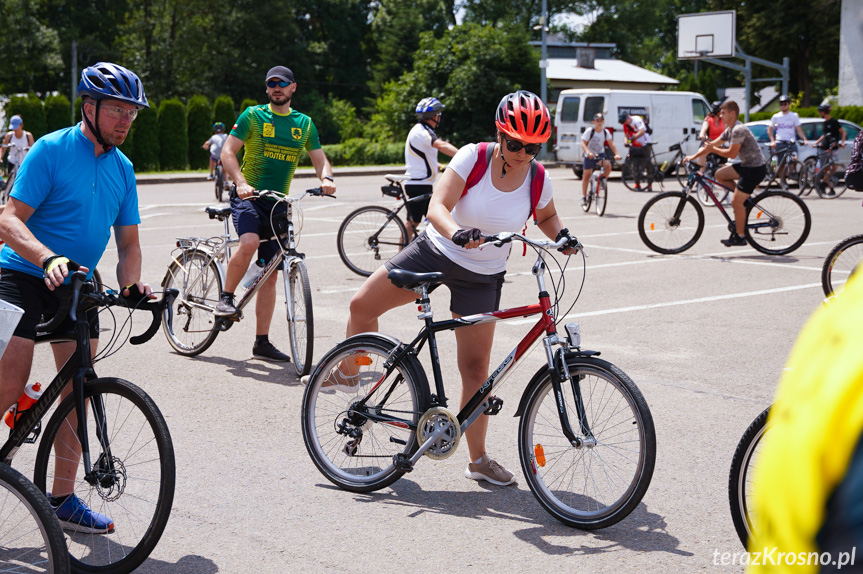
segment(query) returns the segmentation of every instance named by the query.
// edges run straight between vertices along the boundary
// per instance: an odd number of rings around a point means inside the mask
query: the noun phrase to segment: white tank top
[[[22,137],[16,137],[14,131],[10,131],[11,138],[9,143],[18,146],[17,148],[11,146],[8,151],[10,163],[18,165],[22,162],[26,152],[23,148],[28,147],[29,143],[26,130],[22,132]]]

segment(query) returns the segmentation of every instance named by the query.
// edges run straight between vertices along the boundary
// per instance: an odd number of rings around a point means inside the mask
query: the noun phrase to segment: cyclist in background
[[[718,182],[734,191],[732,202],[735,219],[735,230],[728,239],[724,239],[720,242],[727,247],[746,245],[745,234],[746,215],[744,203],[751,195],[766,174],[766,163],[756,140],[748,128],[738,120],[739,108],[735,101],[729,100],[720,106],[719,116],[727,127],[720,137],[708,143],[695,154],[684,158],[684,162],[689,162],[712,153],[728,159],[735,159],[739,155],[740,163],[727,165],[717,170],[715,176]],[[723,147],[726,142],[730,143],[729,147]]]
[[[131,286],[151,297],[151,287],[140,282],[142,259],[138,231],[140,221],[136,185],[132,164],[117,147],[125,141],[138,110],[149,107],[141,82],[134,73],[118,65],[103,62],[83,70],[77,93],[82,99],[82,123],[53,132],[39,139],[23,162],[8,203],[0,218],[0,238],[7,243],[0,254],[0,298],[24,309],[24,313],[0,361],[0,412],[5,412],[20,396],[30,375],[37,327],[43,314],[52,315],[59,305],[55,292],[65,291],[70,259],[92,273],[105,250],[113,229],[119,260],[115,273],[126,297]],[[67,445],[75,444],[75,423],[62,426],[54,445],[56,473],[50,499],[64,528],[83,532],[106,533],[114,529],[113,519],[93,511],[73,493],[80,454]],[[58,370],[77,347],[73,341],[51,344]],[[96,354],[99,332],[98,315],[94,309],[89,317],[92,354]],[[75,323],[68,317],[57,331],[72,331]],[[72,389],[68,385],[60,398],[67,396]]]
[[[773,115],[767,130],[770,141],[768,146],[773,148],[780,162],[785,153],[797,153],[796,136],[806,145],[806,140],[798,114],[790,111],[791,101],[789,95],[783,94],[779,99],[780,111]],[[784,164],[777,173],[777,177],[782,177],[785,168]]]
[[[618,117],[619,121],[623,126],[625,139],[629,142],[629,156],[635,169],[634,180],[634,190],[641,191],[640,177],[645,171],[647,175],[647,184],[646,191],[652,191],[653,171],[649,166],[650,158],[650,152],[648,146],[650,139],[647,133],[647,126],[643,118],[637,115],[631,115],[627,112],[621,112]],[[641,167],[648,164],[648,168],[644,171]]]
[[[768,560],[750,568],[748,572],[861,572],[861,556],[852,564],[848,558],[863,548],[863,389],[863,330],[863,273],[851,275],[842,293],[816,311],[804,326],[790,354],[769,415],[769,440],[765,441],[754,478],[754,514],[758,520],[757,537],[749,543],[753,551],[772,550],[795,558],[795,566],[773,565]],[[795,557],[829,552],[832,563],[809,560],[808,565]],[[837,564],[844,552],[846,564]]]
[[[838,159],[838,150],[833,146],[838,145],[843,148],[845,147],[846,133],[844,129],[836,118],[831,117],[831,105],[826,103],[818,106],[818,111],[820,116],[824,121],[822,135],[811,146],[819,148],[818,157],[822,166],[829,155],[833,157],[834,163],[830,166],[828,171],[817,175],[827,181],[838,167],[835,163]],[[827,195],[831,195],[835,193],[832,189],[828,189]]]
[[[405,192],[409,198],[431,193],[433,188],[433,183],[438,173],[438,151],[452,158],[458,150],[451,144],[438,138],[434,131],[440,124],[444,105],[436,98],[428,97],[419,101],[415,109],[419,121],[409,132],[405,145],[406,174],[409,179],[404,182]],[[428,210],[429,200],[412,202],[407,204],[408,216],[415,226],[422,222]],[[413,226],[407,226],[410,242],[413,232]]]
[[[5,135],[2,142],[4,146],[14,145],[16,147],[0,147],[0,162],[2,162],[4,157],[8,151],[8,157],[9,163],[20,167],[28,148],[32,147],[34,143],[34,138],[31,132],[25,131],[23,127],[24,123],[21,115],[13,115],[10,119],[9,128],[11,129]]]
[[[719,116],[719,113],[722,101],[713,101],[710,113],[704,119],[699,135],[703,147],[708,142],[718,139],[727,128]],[[706,164],[707,156],[697,158],[696,163],[703,168]],[[716,159],[715,164],[724,164],[726,159],[713,155]]]
[[[454,318],[498,310],[510,246],[479,249],[483,235],[516,230],[524,225],[531,212],[531,164],[551,134],[551,124],[547,108],[536,95],[525,90],[503,96],[495,115],[497,138],[491,161],[479,182],[465,191],[467,178],[478,160],[478,146],[470,143],[459,150],[435,187],[428,211],[429,225],[419,237],[371,275],[351,300],[346,336],[378,330],[378,318],[387,311],[414,301],[416,293],[395,286],[388,278],[389,270],[400,269],[416,272],[444,272],[451,295],[450,308]],[[457,361],[462,380],[461,408],[487,379],[495,324],[487,323],[456,329]],[[514,475],[488,456],[485,443],[489,417],[483,414],[465,433],[471,457],[464,476],[498,485],[515,483]],[[551,181],[546,171],[540,198],[535,207],[535,221],[542,233],[551,238],[569,237],[558,216],[553,203]],[[326,380],[324,386],[357,385],[348,375],[342,375],[346,380]]]
[[[607,177],[611,170],[611,164],[605,153],[606,146],[612,149],[615,161],[621,159],[617,152],[613,142],[611,131],[604,127],[604,114],[596,113],[592,121],[593,125],[582,134],[583,164],[582,191],[582,205],[586,205],[588,184],[593,172],[599,162],[602,162]]]
[[[209,165],[209,172],[208,181],[214,180],[214,172],[216,164],[219,160],[222,148],[227,136],[224,123],[220,122],[216,122],[213,126],[213,135],[203,144],[202,148],[210,152]]]
[[[261,237],[271,237],[270,223],[271,213],[286,213],[287,205],[263,197],[249,201],[255,190],[271,190],[287,196],[297,166],[304,150],[308,152],[324,193],[333,195],[335,188],[332,169],[321,147],[317,130],[311,118],[291,108],[291,99],[297,88],[292,70],[282,66],[276,66],[268,71],[265,82],[269,104],[248,107],[238,118],[222,149],[221,160],[226,173],[236,184],[237,196],[231,199],[232,219],[239,238],[239,244],[229,261],[224,288],[214,312],[217,316],[234,317],[240,314],[234,303],[234,291],[248,268],[254,254],[265,261],[270,261],[280,248],[275,240],[260,243]],[[268,337],[275,306],[278,274],[274,273],[260,288],[256,297],[256,338],[253,348],[253,358],[286,363],[291,359],[275,347]],[[236,154],[245,146],[242,170]]]

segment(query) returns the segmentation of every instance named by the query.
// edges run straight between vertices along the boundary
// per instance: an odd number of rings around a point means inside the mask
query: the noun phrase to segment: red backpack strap
[[[491,161],[496,144],[491,144],[487,142],[482,142],[477,145],[477,150],[478,154],[476,162],[468,176],[462,196],[466,194],[469,188],[478,184],[484,175]]]
[[[535,160],[533,160],[531,166],[530,175],[531,179],[530,190],[530,217],[533,217],[535,226],[537,224],[536,209],[542,193],[544,185],[545,169],[543,165]]]

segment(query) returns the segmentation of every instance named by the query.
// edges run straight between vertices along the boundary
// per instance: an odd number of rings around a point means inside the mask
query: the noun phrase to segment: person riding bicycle
[[[745,234],[746,216],[744,202],[753,192],[766,174],[766,163],[755,138],[746,126],[738,121],[739,107],[734,101],[729,100],[721,105],[719,115],[727,127],[720,137],[708,143],[695,154],[685,157],[683,162],[689,162],[712,153],[728,159],[740,158],[740,163],[727,165],[717,170],[715,174],[716,181],[733,190],[732,202],[735,222],[735,230],[728,239],[720,240],[726,247],[746,245]],[[726,142],[730,142],[729,148],[722,147]]]
[[[418,121],[409,132],[405,145],[406,176],[409,178],[404,183],[405,192],[410,198],[432,193],[433,183],[438,173],[438,150],[451,158],[457,153],[457,148],[451,144],[438,138],[434,130],[440,126],[441,113],[445,106],[437,98],[427,97],[418,102],[415,109]],[[407,227],[410,241],[414,226],[420,224],[428,211],[429,199],[407,203],[408,217],[413,224]]]
[[[719,116],[719,113],[722,101],[713,101],[710,113],[705,117],[699,134],[699,138],[702,142],[702,146],[711,141],[718,139],[727,128]],[[712,164],[717,166],[726,162],[725,158],[712,154],[713,159]],[[704,156],[697,159],[696,162],[700,167],[704,168],[707,162],[708,157]]]
[[[495,115],[496,139],[491,160],[480,181],[466,190],[466,182],[479,157],[478,146],[470,143],[458,151],[435,187],[428,211],[429,226],[418,238],[371,275],[351,300],[346,335],[378,331],[378,318],[387,311],[414,301],[416,293],[395,286],[387,277],[389,270],[400,269],[416,272],[444,272],[451,295],[451,310],[454,318],[498,310],[510,246],[479,249],[483,235],[514,230],[523,227],[531,212],[531,164],[552,132],[548,110],[538,96],[524,90],[503,96]],[[456,329],[457,359],[462,381],[461,408],[486,380],[494,332],[494,322]],[[489,416],[483,415],[465,433],[471,456],[464,476],[501,485],[513,484],[514,475],[488,456],[485,443]],[[546,172],[535,213],[536,226],[549,238],[570,237],[557,214],[552,197],[551,181]],[[325,386],[342,385],[351,381],[324,381]]]
[[[755,472],[752,513],[757,519],[757,527],[750,548],[754,551],[766,550],[775,558],[781,553],[795,560],[797,564],[781,569],[763,559],[760,566],[750,566],[749,572],[855,572],[861,572],[861,556],[851,559],[863,546],[863,388],[863,329],[863,273],[854,273],[841,293],[816,311],[801,330],[787,361],[768,420],[770,429],[758,456],[758,467]],[[829,560],[803,562],[796,558],[817,552],[819,556],[829,552]]]
[[[654,174],[649,165],[650,161],[650,152],[649,148],[650,138],[647,132],[647,124],[641,116],[631,115],[627,112],[621,112],[618,117],[619,123],[623,125],[624,135],[629,147],[629,155],[634,171],[634,190],[641,191],[640,181],[641,175],[646,172],[647,180],[646,191],[651,192]],[[647,164],[647,170],[641,169]]]
[[[820,178],[827,180],[831,177],[838,167],[836,163],[838,156],[837,146],[844,148],[847,136],[845,130],[836,118],[831,117],[832,106],[826,102],[818,106],[818,110],[820,117],[824,120],[822,135],[811,146],[821,149],[818,153],[818,158],[822,165],[826,160],[828,156],[832,156],[834,162],[827,171],[819,174]],[[830,189],[827,192],[828,196],[834,194],[834,190]]]
[[[227,136],[224,123],[220,122],[216,122],[213,126],[213,134],[201,147],[210,152],[209,165],[209,172],[208,181],[212,181],[215,177],[214,173],[216,164],[219,160],[222,149]]]
[[[13,115],[10,119],[9,126],[10,130],[5,135],[2,142],[3,146],[7,146],[14,145],[14,147],[0,147],[0,162],[2,162],[5,155],[8,153],[8,160],[10,164],[20,167],[21,163],[26,155],[27,149],[33,146],[34,142],[34,138],[31,132],[24,130],[23,126],[24,122],[20,115]]]
[[[791,98],[784,93],[779,99],[780,111],[773,115],[768,126],[767,132],[770,140],[769,147],[773,147],[776,154],[780,160],[784,155],[797,152],[796,135],[806,145],[806,140],[798,114],[790,111]],[[784,166],[777,172],[777,177],[781,177],[784,170]]]
[[[275,66],[268,71],[265,81],[269,104],[248,107],[238,118],[222,149],[221,160],[226,173],[236,184],[237,197],[231,199],[232,220],[239,237],[239,244],[229,260],[224,288],[214,314],[223,317],[238,317],[240,313],[234,303],[234,292],[248,268],[256,250],[259,258],[268,261],[280,250],[276,240],[261,243],[261,238],[271,237],[271,211],[278,215],[286,212],[287,204],[264,198],[253,199],[254,190],[270,190],[287,195],[303,150],[308,152],[324,193],[332,195],[335,191],[332,169],[321,147],[317,130],[311,118],[291,108],[291,99],[297,88],[293,72],[285,66]],[[256,302],[256,338],[253,348],[253,357],[278,362],[287,362],[291,359],[275,347],[268,337],[275,306],[278,274],[274,273],[260,288]],[[236,155],[245,145],[242,170]]]
[[[604,114],[596,113],[592,121],[593,126],[585,131],[582,136],[583,162],[582,193],[582,205],[587,205],[587,192],[589,181],[598,162],[602,162],[606,177],[610,174],[611,164],[605,153],[606,145],[613,151],[615,161],[621,159],[613,142],[611,131],[604,127]]]
[[[135,177],[131,161],[116,147],[124,142],[139,110],[149,107],[141,81],[133,72],[116,64],[101,62],[83,70],[77,93],[82,99],[82,123],[40,137],[22,163],[10,200],[0,217],[0,238],[6,242],[0,257],[0,298],[25,310],[0,362],[0,412],[5,412],[20,396],[30,375],[37,327],[43,315],[52,315],[58,307],[58,295],[68,290],[70,260],[79,263],[90,276],[105,251],[113,229],[119,260],[115,273],[126,297],[131,290],[153,297],[150,287],[140,281],[142,258],[138,232],[140,221]],[[74,423],[63,426],[54,445],[56,474],[50,498],[65,529],[102,534],[115,528],[110,517],[93,511],[73,493],[80,454],[67,445],[76,443]],[[51,345],[58,369],[76,349],[76,343],[64,342]],[[99,332],[98,315],[94,310],[89,317],[92,354],[96,354]],[[73,321],[68,317],[57,332],[73,330]],[[69,384],[62,396],[72,391]]]

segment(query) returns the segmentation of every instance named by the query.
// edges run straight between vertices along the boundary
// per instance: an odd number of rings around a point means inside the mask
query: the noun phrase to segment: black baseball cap
[[[779,97],[779,103],[783,103],[788,102],[790,103],[791,100],[789,96],[785,94],[784,94]]]
[[[282,66],[277,66],[270,69],[267,74],[265,81],[267,81],[273,78],[276,78],[286,82],[295,83],[293,72],[289,68]]]
[[[603,113],[599,112],[600,113],[596,113],[593,118],[594,121],[600,120],[604,120],[605,118]]]

